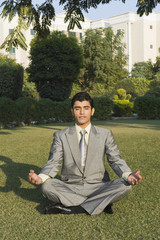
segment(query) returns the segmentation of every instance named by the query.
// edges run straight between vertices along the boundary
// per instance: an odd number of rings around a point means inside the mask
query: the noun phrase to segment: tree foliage
[[[34,5],[33,0],[6,0],[1,3],[0,7],[2,10],[1,16],[4,18],[8,17],[10,22],[17,14],[19,19],[18,26],[13,29],[12,35],[9,35],[2,46],[2,47],[8,49],[7,45],[11,46],[12,44],[15,46],[20,46],[25,49],[26,47],[23,43],[25,42],[25,38],[22,32],[23,29],[26,28],[25,24],[29,25],[32,23],[34,29],[39,36],[45,36],[50,32],[49,27],[51,26],[51,22],[55,17],[55,13],[54,4],[53,0],[44,0],[41,5],[35,4]],[[112,0],[83,0],[79,1],[69,0],[59,0],[59,4],[64,6],[64,10],[66,11],[65,23],[69,21],[68,29],[73,29],[76,24],[80,29],[81,27],[80,21],[84,21],[84,17],[83,12],[87,12],[91,8],[97,8],[101,4],[109,4]],[[145,13],[147,16],[160,2],[160,0],[137,0],[137,4],[135,0],[135,5],[138,7],[137,12],[141,17]],[[125,4],[126,0],[120,0]]]
[[[39,93],[38,93],[34,82],[29,82],[28,77],[28,75],[26,71],[24,71],[24,76],[23,85],[22,92],[22,96],[25,97],[33,98],[37,100],[39,99]]]
[[[156,78],[152,81],[151,80],[150,88],[146,95],[151,95],[157,97],[159,97],[160,99],[160,72],[156,74]]]
[[[152,13],[152,11],[160,2],[160,0],[137,0],[137,2],[136,6],[138,7],[137,11],[137,15],[138,13],[141,17],[143,14],[149,15],[147,14]]]
[[[127,91],[131,92],[131,93],[134,97],[146,95],[151,95],[156,97],[160,97],[160,58],[158,55],[154,64],[149,61],[147,62],[139,62],[134,64],[131,74],[132,74],[132,78],[127,79],[118,83],[116,87],[124,87]]]
[[[6,38],[4,42],[1,46],[1,48],[4,48],[9,51],[12,46],[17,47],[19,46],[25,50],[27,50],[27,46],[25,42],[26,40],[24,35],[23,34],[23,30],[25,30],[29,28],[30,24],[34,25],[32,26],[36,33],[37,32],[38,36],[44,37],[50,33],[49,27],[51,26],[52,19],[53,21],[55,17],[55,12],[54,8],[52,4],[52,0],[48,0],[44,1],[45,2],[40,5],[34,5],[32,0],[19,0],[15,1],[11,0],[6,0],[1,3],[0,7],[4,7],[1,14],[2,18],[6,19],[8,17],[9,23],[17,14],[18,16],[18,24]]]
[[[45,39],[36,37],[31,43],[30,58],[31,61],[28,69],[30,81],[35,82],[38,91],[41,97],[59,101],[68,98],[70,94],[73,82],[77,79],[82,63],[82,49],[79,45],[75,37],[68,37],[64,34],[60,32],[55,31]]]
[[[157,56],[156,59],[156,61],[153,65],[153,71],[155,75],[158,73],[160,73],[160,56]],[[160,54],[160,50],[159,48],[159,52]]]
[[[26,38],[25,37],[22,31],[20,30],[24,29],[22,30],[26,30],[28,29],[28,25],[21,19],[23,18],[19,18],[18,21],[18,25],[14,28],[12,30],[9,34],[5,39],[1,46],[0,45],[1,50],[3,48],[5,48],[6,51],[10,51],[12,47],[17,48],[19,45],[23,50],[27,50]]]
[[[125,44],[121,40],[124,34],[119,30],[115,35],[110,27],[105,29],[90,29],[86,31],[85,38],[82,44],[84,53],[84,65],[81,73],[81,77],[79,78],[79,82],[83,90],[89,89],[89,90],[93,89],[93,85],[97,83],[102,83],[107,91],[110,91],[119,80],[124,78],[124,77],[128,76],[128,72],[125,68],[127,61],[127,57],[125,54]]]
[[[149,80],[153,80],[154,76],[154,72],[153,65],[151,62],[152,61],[147,61],[149,62],[141,62],[135,63],[132,69],[131,73],[132,77],[137,78],[145,78]]]
[[[13,99],[13,100],[16,99],[22,95],[23,78],[23,74],[24,70],[22,66],[21,65],[16,63],[13,59],[10,59],[6,56],[4,56],[0,54],[0,97],[7,97]]]
[[[127,93],[131,94],[133,99],[137,98],[136,97],[145,95],[149,90],[150,88],[151,81],[150,81],[145,78],[139,77],[135,78],[131,77],[127,77],[129,78],[126,78],[120,81],[116,84],[115,89],[117,89],[121,88],[125,89]]]

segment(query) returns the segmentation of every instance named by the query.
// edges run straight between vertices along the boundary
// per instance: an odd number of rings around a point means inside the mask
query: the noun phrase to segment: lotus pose
[[[91,118],[94,114],[95,109],[94,108],[93,100],[87,92],[78,92],[73,98],[71,102],[71,111],[75,120],[75,125],[65,129],[55,132],[48,160],[38,175],[31,169],[27,179],[33,184],[41,184],[41,189],[44,196],[50,200],[51,204],[45,208],[45,214],[55,214],[59,213],[66,214],[86,213],[90,215],[95,215],[104,212],[112,214],[113,212],[113,203],[119,201],[131,192],[131,185],[135,185],[141,182],[142,178],[140,171],[132,172],[125,161],[121,157],[120,153],[114,139],[111,131],[107,129],[98,127],[91,124]],[[118,176],[118,178],[114,180],[110,180],[109,175],[105,167],[105,155],[110,166]],[[61,180],[55,178],[61,166]]]

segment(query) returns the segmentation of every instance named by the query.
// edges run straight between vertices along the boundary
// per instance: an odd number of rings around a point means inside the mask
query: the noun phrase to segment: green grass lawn
[[[27,180],[27,176],[30,169],[34,169],[38,173],[47,160],[53,136],[53,132],[71,125],[71,123],[46,125],[12,129],[0,130],[0,207],[1,211],[0,222],[0,240],[7,240],[90,240],[156,240],[160,239],[160,147],[160,121],[122,120],[111,121],[93,122],[97,125],[112,130],[117,144],[118,144],[121,154],[133,171],[140,169],[143,176],[143,180],[141,184],[133,187],[133,190],[128,197],[114,204],[115,213],[111,215],[103,213],[97,216],[89,216],[84,214],[74,215],[43,215],[43,209],[47,202],[40,193],[40,187],[33,186]],[[112,178],[117,177],[106,163]]]

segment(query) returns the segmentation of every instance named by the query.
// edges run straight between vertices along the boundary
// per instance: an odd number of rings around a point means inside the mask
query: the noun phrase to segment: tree
[[[149,62],[141,62],[135,63],[131,72],[132,77],[135,78],[145,78],[149,80],[153,80],[154,76],[154,69],[152,64],[151,61],[147,61]]]
[[[102,83],[107,91],[110,91],[119,80],[124,78],[124,77],[128,76],[128,72],[125,68],[127,61],[127,57],[124,52],[125,52],[125,46],[122,42],[123,32],[119,31],[114,35],[112,28],[106,28],[104,29],[91,29],[86,31],[85,38],[82,43],[84,54],[84,64],[79,81],[80,84],[84,90],[87,88],[90,90],[93,89],[94,84],[98,83]]]
[[[160,73],[160,56],[157,56],[156,59],[156,61],[153,65],[153,71],[155,75],[158,73]],[[159,49],[159,54],[160,52],[160,47]]]
[[[64,34],[60,32],[55,31],[45,39],[37,37],[31,41],[30,59],[31,61],[28,69],[29,75],[29,81],[35,82],[37,90],[41,96],[39,97],[48,98],[58,101],[63,100],[69,97],[73,83],[76,79],[79,73],[82,62],[83,57],[82,56],[82,50],[77,41],[76,37],[68,37]]]
[[[150,88],[149,91],[145,94],[148,95],[154,96],[160,98],[160,72],[158,73],[157,73],[154,80],[153,81],[152,80],[150,84]]]
[[[23,82],[22,95],[24,97],[35,98],[33,99],[39,100],[39,93],[38,93],[34,82],[29,82],[28,79],[28,75],[26,71],[24,71],[24,78]]]
[[[151,82],[150,91],[147,93],[150,95],[157,96],[155,97],[160,97],[160,56],[157,56],[156,61],[153,66],[153,71],[155,75],[155,77],[153,81]],[[160,54],[160,50],[159,48],[159,52]]]
[[[133,77],[129,77],[120,81],[116,84],[115,89],[116,90],[120,88],[122,88],[126,90],[126,92],[132,95],[132,99],[135,99],[136,97],[145,95],[149,90],[150,88],[151,81],[150,81],[145,78],[139,77],[135,78]]]
[[[0,54],[0,97],[6,97],[10,98],[14,100],[18,98],[22,95],[23,77],[24,70],[22,66],[21,65],[16,63],[15,60],[11,59],[10,59],[6,56],[4,56]]]
[[[37,4],[35,5],[32,0],[6,0],[1,3],[0,8],[3,8],[1,15],[4,18],[9,17],[9,22],[18,14],[19,19],[17,28],[13,29],[12,35],[8,36],[2,47],[8,49],[8,46],[14,45],[16,48],[19,45],[25,49],[26,49],[25,42],[25,38],[22,32],[23,29],[27,27],[26,24],[29,26],[32,22],[33,28],[37,33],[38,35],[45,36],[49,33],[49,29],[51,22],[55,17],[55,10],[53,4],[53,0],[46,0],[40,5]],[[68,29],[73,29],[76,24],[80,29],[81,27],[80,21],[84,21],[83,11],[87,13],[90,8],[97,8],[99,4],[108,4],[113,0],[94,0],[90,1],[86,0],[79,1],[71,0],[59,0],[59,4],[64,6],[64,9],[66,12],[65,22],[69,21]],[[138,0],[135,3],[137,7],[137,12],[141,17],[144,13],[147,15],[152,12],[152,11],[160,2],[160,0]],[[125,0],[120,0],[124,3],[125,3]]]

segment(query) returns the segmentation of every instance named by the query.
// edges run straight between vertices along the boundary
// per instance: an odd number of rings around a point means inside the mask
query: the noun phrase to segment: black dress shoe
[[[45,214],[71,214],[75,213],[68,207],[65,207],[61,204],[57,204],[55,205],[50,205],[45,208]]]
[[[113,204],[109,204],[104,210],[105,213],[112,214],[114,213]]]
[[[76,214],[86,213],[87,215],[87,213],[84,208],[83,208],[79,205],[77,206],[72,206],[70,207],[72,212]]]

